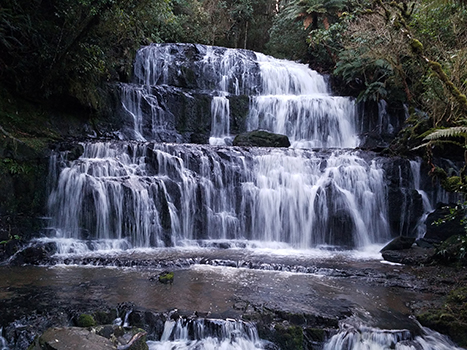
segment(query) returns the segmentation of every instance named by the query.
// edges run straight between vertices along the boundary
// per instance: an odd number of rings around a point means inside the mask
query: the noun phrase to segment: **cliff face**
[[[85,111],[71,105],[67,106],[55,101],[31,101],[15,95],[0,86],[0,244],[0,255],[6,254],[11,255],[22,241],[27,241],[31,236],[36,235],[44,224],[43,218],[46,214],[47,192],[47,182],[49,167],[49,158],[51,149],[58,147],[57,143],[65,140],[76,141],[86,138],[91,129],[88,116]]]

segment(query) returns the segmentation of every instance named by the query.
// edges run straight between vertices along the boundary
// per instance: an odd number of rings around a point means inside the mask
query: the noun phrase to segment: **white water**
[[[134,120],[135,135],[142,136],[143,115],[149,113],[153,122],[153,136],[161,131],[161,115],[169,115],[171,111],[161,107],[162,102],[151,96],[149,86],[156,86],[160,87],[175,86],[192,74],[196,75],[196,83],[191,83],[191,89],[211,95],[211,132],[210,145],[225,145],[231,138],[229,125],[231,116],[228,95],[249,95],[250,104],[245,127],[249,130],[261,129],[287,135],[295,148],[353,148],[358,146],[359,140],[355,129],[356,107],[352,98],[332,96],[325,78],[305,65],[290,61],[277,59],[255,52],[198,45],[190,46],[151,45],[143,48],[138,52],[134,68],[135,83],[143,85],[131,94],[125,91],[122,103]],[[182,61],[176,53],[185,54],[187,47],[197,51],[191,61]],[[141,99],[150,106],[150,111],[142,109]]]
[[[324,350],[388,350],[392,349],[399,350],[462,350],[462,348],[457,347],[446,337],[427,328],[421,327],[422,334],[418,336],[413,336],[409,330],[384,330],[361,326],[362,327],[356,327],[349,325],[342,325],[339,333],[332,337],[324,346]]]
[[[243,350],[264,349],[265,342],[259,339],[255,325],[235,320],[208,320],[198,319],[191,321],[184,320],[172,321],[166,321],[163,334],[162,335],[160,341],[148,341],[149,350]]]
[[[186,242],[206,239],[215,240],[252,240],[266,243],[282,242],[298,249],[307,249],[326,244],[361,248],[373,243],[383,243],[390,239],[385,192],[384,173],[377,160],[365,161],[354,152],[337,151],[322,155],[316,152],[295,150],[246,150],[234,148],[213,149],[208,146],[118,143],[95,143],[84,145],[84,155],[61,170],[57,183],[49,198],[49,208],[53,226],[59,238],[92,239],[97,248],[113,244],[110,240],[133,247],[184,246]]]
[[[263,129],[288,136],[291,142],[292,147],[299,148],[353,148],[357,146],[359,141],[355,131],[356,109],[353,99],[345,97],[330,96],[329,88],[323,76],[310,69],[305,65],[284,60],[280,60],[257,53],[257,57],[262,79],[262,87],[260,96],[250,96],[250,109],[247,124],[248,130]]]
[[[6,340],[3,336],[3,327],[0,327],[0,350],[9,350],[9,348]]]

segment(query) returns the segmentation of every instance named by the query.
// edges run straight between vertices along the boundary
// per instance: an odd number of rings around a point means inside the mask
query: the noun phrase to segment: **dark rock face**
[[[399,236],[394,239],[381,249],[381,253],[382,252],[389,250],[397,250],[410,249],[415,241],[415,237],[411,237]]]
[[[441,242],[446,240],[452,236],[461,234],[465,234],[465,230],[461,223],[461,214],[451,220],[447,218],[450,213],[450,208],[448,205],[440,203],[437,207],[433,212],[429,214],[425,222],[426,226],[426,233],[424,238],[429,240]],[[436,222],[443,222],[439,224]]]
[[[46,183],[48,164],[48,149],[41,146],[35,147],[16,138],[1,129],[0,134],[0,242],[13,240],[16,236],[24,240],[30,239],[32,233],[40,228],[42,223],[38,216],[45,216],[44,204],[46,200]],[[9,248],[0,243],[0,255],[9,252]]]
[[[289,147],[290,145],[289,139],[286,135],[282,135],[276,134],[261,130],[256,130],[238,135],[237,135],[233,141],[233,146],[252,147]]]
[[[388,146],[402,128],[407,117],[407,113],[402,103],[393,103],[389,105],[382,100],[379,102],[369,101],[360,103],[358,117],[359,119],[358,124],[360,127],[360,138],[361,140],[360,147],[366,149],[376,149]]]
[[[388,157],[383,160],[383,167],[385,171],[387,184],[388,196],[388,209],[390,230],[393,236],[401,235],[404,236],[413,237],[417,234],[415,230],[424,211],[422,196],[414,187],[414,180],[410,163],[408,160],[401,157]]]

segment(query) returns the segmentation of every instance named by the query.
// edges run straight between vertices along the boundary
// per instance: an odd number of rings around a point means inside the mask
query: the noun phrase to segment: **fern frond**
[[[444,129],[440,129],[433,132],[426,136],[423,140],[437,140],[441,138],[458,137],[463,137],[467,139],[467,127],[463,126],[455,126],[457,127],[452,127]]]
[[[452,144],[460,147],[464,147],[464,145],[458,142],[450,140],[431,140],[433,141],[426,142],[422,144],[415,147],[411,148],[412,152],[413,150],[417,150],[430,145],[435,146],[439,145],[440,146],[447,144]]]
[[[417,150],[424,147],[428,146],[432,144],[431,142],[428,142],[424,143],[415,147],[411,148],[411,151]]]

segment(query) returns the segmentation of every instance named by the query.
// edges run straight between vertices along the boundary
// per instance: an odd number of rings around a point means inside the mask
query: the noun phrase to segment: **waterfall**
[[[60,239],[59,246],[62,252],[141,247],[176,247],[201,244],[210,240],[237,240],[266,244],[280,242],[298,249],[310,249],[324,244],[352,249],[389,241],[390,237],[412,231],[417,212],[407,215],[414,205],[413,184],[401,183],[399,174],[391,170],[391,179],[387,176],[388,161],[369,152],[347,150],[359,145],[355,127],[355,104],[351,98],[332,96],[326,78],[302,64],[274,58],[250,51],[191,44],[158,44],[141,48],[136,55],[133,84],[121,84],[123,114],[127,116],[117,134],[126,141],[83,143],[84,152],[80,158],[72,161],[51,161],[52,184],[48,204],[52,228]],[[236,148],[228,146],[232,130],[242,130],[261,128],[288,135],[294,147],[287,149]],[[202,140],[192,130],[210,131],[204,146],[184,143],[188,139]],[[393,168],[408,167],[408,162],[399,161]],[[397,203],[389,214],[389,204]]]
[[[413,350],[417,349],[424,350],[461,350],[461,348],[456,347],[448,338],[427,328],[421,327],[421,335],[413,336],[409,330],[384,330],[367,327],[362,326],[358,327],[346,324],[342,324],[339,332],[330,339],[324,346],[324,350],[384,350],[388,349],[405,350]]]
[[[166,321],[160,341],[148,341],[149,350],[193,350],[198,349],[200,350],[207,349],[244,350],[265,349],[265,341],[260,340],[255,325],[241,321],[231,320],[199,319],[192,320],[180,319],[176,321]]]
[[[123,143],[85,143],[83,156],[63,167],[56,185],[49,198],[49,207],[58,236],[62,238],[92,239],[102,243],[112,239],[133,247],[157,247],[186,245],[198,240],[250,240],[264,242],[283,242],[297,248],[305,249],[325,244],[353,247],[362,247],[371,243],[383,243],[390,238],[387,221],[387,205],[385,197],[384,172],[377,158],[366,162],[357,152],[337,151],[326,153],[302,150],[289,150],[245,149],[229,147],[222,148],[194,145]]]
[[[352,98],[332,96],[325,78],[305,65],[289,61],[276,59],[262,54],[246,50],[230,49],[200,45],[186,45],[156,44],[142,48],[138,53],[135,62],[133,96],[127,92],[128,87],[124,88],[123,106],[134,121],[134,134],[137,136],[145,134],[152,135],[145,140],[156,140],[160,131],[161,120],[160,115],[165,113],[165,120],[176,120],[181,118],[184,108],[170,106],[152,94],[160,94],[161,87],[171,93],[176,89],[181,89],[184,94],[203,93],[211,101],[210,116],[211,122],[210,143],[216,145],[229,143],[231,118],[236,114],[232,112],[235,106],[229,106],[229,96],[246,95],[250,100],[245,123],[240,127],[246,130],[262,129],[288,136],[293,147],[302,148],[317,148],[326,147],[353,148],[358,145],[358,137],[355,130],[356,106]],[[142,124],[151,124],[152,134],[142,130],[149,127]],[[145,100],[146,107],[142,107],[141,99]],[[160,89],[157,93],[151,90],[156,87]]]
[[[8,344],[6,340],[3,336],[3,327],[0,327],[0,350],[9,350]]]
[[[420,175],[421,159],[411,160],[410,162],[412,173],[414,180],[414,189],[419,193],[422,198],[423,208],[423,214],[420,218],[419,222],[417,226],[417,238],[422,238],[426,231],[426,226],[424,223],[428,215],[433,209],[432,205],[427,193],[421,189],[420,182]]]

